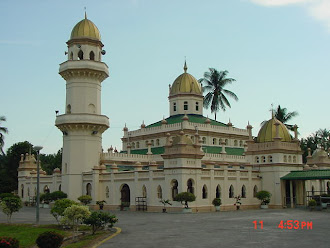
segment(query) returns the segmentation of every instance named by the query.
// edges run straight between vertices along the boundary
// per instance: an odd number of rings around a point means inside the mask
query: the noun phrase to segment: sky
[[[183,65],[186,57],[189,73],[199,80],[209,68],[229,71],[228,76],[237,80],[226,88],[236,93],[240,101],[231,100],[231,108],[217,114],[217,120],[226,123],[230,120],[236,128],[246,128],[248,121],[253,127],[253,135],[257,135],[262,121],[271,118],[271,105],[285,107],[290,111],[296,111],[300,114],[289,124],[298,124],[301,137],[306,137],[321,128],[330,128],[330,116],[327,112],[330,74],[329,66],[330,50],[330,0],[169,0],[165,1],[147,0],[102,0],[98,1],[60,0],[36,0],[32,1],[0,0],[0,13],[1,29],[0,36],[0,66],[1,70],[0,89],[0,116],[5,116],[8,120],[1,124],[9,129],[5,137],[5,150],[15,143],[27,140],[33,144],[44,146],[42,153],[56,153],[62,146],[62,134],[55,126],[55,109],[63,114],[65,107],[65,82],[58,73],[59,64],[66,61],[66,43],[75,24],[84,18],[84,6],[87,10],[87,16],[99,28],[106,53],[102,60],[109,66],[110,76],[102,84],[102,113],[110,118],[110,127],[103,135],[103,145],[104,151],[112,145],[120,150],[124,124],[131,130],[138,129],[143,122],[150,124],[169,116],[168,87],[183,71]],[[214,118],[210,111],[204,109],[204,115]]]

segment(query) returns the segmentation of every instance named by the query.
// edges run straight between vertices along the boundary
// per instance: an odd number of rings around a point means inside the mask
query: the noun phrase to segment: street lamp
[[[39,187],[40,181],[40,170],[39,166],[40,156],[40,150],[44,147],[40,146],[35,146],[34,149],[37,153],[37,190],[36,207],[36,225],[39,225],[39,209],[40,195],[40,191]]]

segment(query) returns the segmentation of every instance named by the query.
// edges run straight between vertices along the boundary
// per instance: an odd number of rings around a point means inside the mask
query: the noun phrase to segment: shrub
[[[20,198],[16,197],[5,197],[7,198],[3,198],[1,204],[2,210],[7,216],[7,221],[9,222],[11,221],[11,217],[14,212],[18,212],[21,207],[22,209],[22,202]]]
[[[61,191],[55,191],[51,193],[50,194],[51,201],[55,201],[59,199],[62,199],[67,198],[67,194]]]
[[[221,199],[219,198],[214,198],[212,202],[213,205],[216,206],[220,206],[221,204]]]
[[[88,195],[83,195],[78,198],[78,199],[82,204],[86,205],[90,203],[91,203],[92,199],[92,197]]]
[[[188,202],[192,202],[195,201],[196,197],[194,194],[187,192],[183,192],[176,195],[177,196],[173,199],[176,201],[181,202],[182,205],[185,205],[185,208],[189,208],[188,206]]]
[[[108,224],[109,227],[113,227],[113,224],[117,222],[118,220],[115,215],[110,215],[109,213],[103,212],[94,212],[96,211],[92,212],[90,216],[84,220],[84,223],[91,226],[92,228],[92,234],[94,235],[96,231],[100,229],[105,227]]]
[[[317,203],[315,200],[311,199],[310,201],[309,199],[308,206],[310,207],[314,207],[318,204]]]
[[[4,199],[2,198],[11,197],[15,197],[19,198],[19,196],[15,195],[12,193],[1,193],[0,196],[0,200]]]
[[[91,213],[88,208],[87,206],[76,205],[72,205],[71,207],[66,208],[63,214],[64,216],[61,221],[63,224],[67,224],[71,225],[74,229],[75,230],[77,230],[79,226],[85,219],[89,217]]]
[[[60,221],[64,214],[65,209],[72,206],[73,205],[78,205],[78,203],[69,199],[58,199],[60,200],[56,200],[54,205],[51,209],[51,214],[54,216],[58,223],[60,223]]]
[[[16,238],[6,237],[0,237],[0,248],[19,248],[19,242]]]
[[[265,205],[269,204],[271,195],[271,193],[267,191],[260,191],[258,192],[257,192],[256,196],[260,201],[261,199],[261,205]]]
[[[62,235],[52,231],[46,231],[48,232],[41,233],[38,237],[36,241],[37,246],[40,248],[58,248],[62,245],[64,237]]]
[[[44,193],[40,195],[40,202],[42,202],[46,204],[50,204],[48,203],[52,201],[51,194],[51,193]]]

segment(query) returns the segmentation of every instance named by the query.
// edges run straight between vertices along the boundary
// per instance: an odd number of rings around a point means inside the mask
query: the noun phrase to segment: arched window
[[[242,147],[243,147],[243,143],[242,139],[239,143],[239,146]]]
[[[22,183],[21,188],[21,197],[24,198],[24,185]]]
[[[216,198],[221,198],[221,188],[219,184],[216,188]]]
[[[291,162],[291,156],[288,156],[288,162]]]
[[[267,162],[266,161],[266,160],[265,156],[262,156],[261,158],[263,163]]]
[[[194,194],[194,183],[192,179],[189,179],[187,182],[187,192]]]
[[[172,200],[174,200],[174,199],[178,193],[178,184],[177,180],[173,179],[171,183],[172,190],[171,188],[172,196]]]
[[[86,188],[86,195],[87,195],[91,196],[92,194],[92,185],[89,183],[87,183]]]
[[[60,183],[58,190],[61,191],[63,191],[61,189],[61,185]]]
[[[83,51],[81,50],[79,50],[78,54],[78,58],[79,60],[83,60]]]
[[[71,113],[71,106],[72,105],[68,104],[66,109],[66,113],[69,114]]]
[[[196,111],[199,111],[199,104],[200,103],[196,102]]]
[[[255,184],[253,191],[253,196],[255,199],[258,191],[258,188]]]
[[[140,148],[139,142],[136,143],[136,148]]]
[[[135,148],[135,144],[136,143],[132,142],[132,145],[131,145],[133,149]]]
[[[157,195],[158,199],[162,199],[162,189],[160,185],[157,187]]]
[[[147,197],[147,190],[145,185],[143,185],[142,190],[142,197],[146,197],[145,198]]]
[[[255,158],[255,163],[259,163],[259,157],[257,155]]]
[[[105,195],[106,198],[109,198],[110,194],[109,195],[110,191],[109,193],[109,188],[110,187],[106,186]]]
[[[287,157],[288,156],[284,155],[284,162],[287,162]]]
[[[246,198],[246,189],[245,185],[243,185],[241,191],[241,196],[242,198]]]
[[[234,198],[234,188],[232,184],[229,189],[229,198]]]
[[[314,196],[314,192],[315,190],[313,185],[311,189],[312,193],[312,196]]]
[[[160,140],[158,139],[156,139],[156,146],[159,146],[160,144]]]
[[[203,137],[202,139],[202,143],[205,144],[206,144],[206,137]]]
[[[216,145],[216,138],[213,138],[213,145]]]
[[[154,146],[154,140],[151,140],[151,146]]]
[[[176,107],[176,103],[174,101],[173,106],[173,111],[175,112],[177,110]]]
[[[145,141],[145,146],[148,147],[148,140]]]
[[[90,60],[95,60],[95,55],[93,51],[91,51],[89,55]]]
[[[94,103],[93,105],[92,103],[88,105],[89,114],[90,113],[95,114],[96,113],[96,109]]]
[[[30,188],[28,186],[27,191],[27,196],[30,197]]]
[[[48,185],[44,186],[43,192],[46,193],[50,193],[50,190],[48,186],[46,186]]]
[[[237,140],[234,140],[234,146],[237,146],[238,144]]]
[[[202,189],[202,197],[203,199],[207,199],[207,188],[205,184]]]
[[[268,162],[272,163],[273,161],[273,160],[272,156],[268,156]]]
[[[225,145],[228,145],[228,139],[225,139]]]
[[[188,102],[186,100],[184,103],[184,110],[188,110]]]
[[[70,58],[68,59],[73,60],[73,52],[70,53]]]
[[[222,139],[220,137],[219,141],[219,145],[223,145],[220,143],[222,143]]]
[[[296,156],[293,156],[293,163],[296,163]]]

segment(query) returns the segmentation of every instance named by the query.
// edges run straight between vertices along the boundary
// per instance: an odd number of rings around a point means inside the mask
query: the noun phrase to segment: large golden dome
[[[187,73],[187,66],[185,62],[184,69],[184,73],[177,77],[173,83],[170,91],[170,95],[174,95],[182,93],[186,93],[202,95],[202,91],[201,86],[198,82],[191,74]]]
[[[85,16],[85,19],[76,24],[71,33],[71,35],[70,39],[81,38],[86,38],[95,39],[100,41],[101,40],[101,36],[99,31],[95,24],[87,18],[86,14]]]
[[[279,124],[279,136],[281,137],[281,141],[287,142],[291,142],[292,140],[291,135],[290,135],[288,130],[285,125],[274,117],[271,117],[273,118],[266,122],[265,122],[263,126],[261,128],[258,134],[257,138],[257,142],[272,142],[274,139],[276,135],[276,127],[275,123],[278,122]]]

